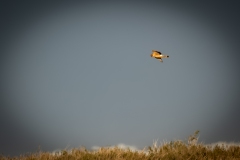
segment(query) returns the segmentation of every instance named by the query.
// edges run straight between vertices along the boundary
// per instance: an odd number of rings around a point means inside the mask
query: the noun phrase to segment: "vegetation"
[[[90,151],[84,148],[74,149],[67,151],[68,150],[63,150],[57,153],[42,152],[24,155],[17,157],[8,157],[0,156],[0,160],[61,160],[159,160],[197,160],[195,159],[204,160],[235,160],[240,159],[240,145],[221,145],[209,146],[197,143],[198,139],[197,135],[198,135],[199,131],[196,131],[193,135],[189,136],[187,144],[180,140],[176,141],[166,142],[158,146],[156,141],[153,145],[145,149],[139,151],[135,151],[128,149],[122,149],[118,147],[104,147],[97,149],[99,150]]]

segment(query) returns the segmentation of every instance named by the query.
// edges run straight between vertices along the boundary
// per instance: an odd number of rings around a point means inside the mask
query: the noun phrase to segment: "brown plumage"
[[[163,62],[162,58],[169,58],[169,55],[163,55],[160,51],[152,50],[152,54],[150,56],[155,58],[159,60],[161,62]]]

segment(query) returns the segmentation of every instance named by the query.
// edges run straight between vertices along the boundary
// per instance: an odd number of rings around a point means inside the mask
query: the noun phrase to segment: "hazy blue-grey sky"
[[[1,78],[0,83],[1,105],[0,120],[1,124],[0,139],[0,153],[7,155],[17,155],[37,151],[39,145],[43,151],[50,151],[67,147],[84,147],[116,145],[122,143],[140,148],[151,145],[153,140],[166,141],[179,139],[186,140],[188,136],[196,130],[200,130],[200,142],[209,143],[220,141],[235,142],[240,142],[240,119],[239,115],[240,99],[239,52],[240,32],[239,5],[230,1],[220,2],[146,1],[138,2],[113,1],[61,2],[42,2],[37,3],[22,1],[1,3],[0,52],[0,67]],[[149,56],[153,49],[169,55],[170,59],[164,59],[162,64]]]

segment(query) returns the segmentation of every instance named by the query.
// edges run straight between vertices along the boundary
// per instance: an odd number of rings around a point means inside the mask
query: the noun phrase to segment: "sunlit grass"
[[[10,157],[0,156],[0,160],[8,160],[12,159],[21,160],[126,160],[154,160],[158,159],[165,160],[193,160],[197,159],[204,160],[234,160],[240,159],[240,146],[232,144],[232,145],[221,144],[213,145],[205,145],[201,143],[198,143],[198,137],[199,131],[196,131],[193,135],[189,136],[188,141],[186,142],[178,140],[175,141],[165,142],[159,145],[158,145],[156,140],[153,145],[146,148],[142,150],[135,151],[130,149],[125,149],[117,147],[102,147],[97,150],[88,150],[84,147],[80,148],[77,148],[69,150],[64,150],[57,152],[52,153],[50,152],[41,152],[23,155],[16,157]]]

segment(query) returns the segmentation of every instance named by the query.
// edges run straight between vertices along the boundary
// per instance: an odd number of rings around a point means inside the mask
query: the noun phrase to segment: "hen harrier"
[[[169,55],[163,55],[160,51],[152,50],[152,54],[150,56],[155,58],[159,60],[161,62],[163,62],[162,58],[169,58]]]

